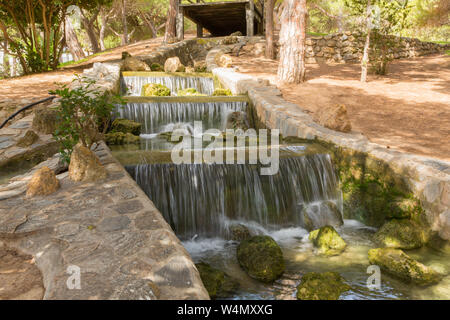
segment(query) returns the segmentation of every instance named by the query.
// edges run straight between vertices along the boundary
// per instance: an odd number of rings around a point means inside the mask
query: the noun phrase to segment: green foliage
[[[54,133],[54,139],[60,143],[60,151],[63,161],[68,163],[74,146],[79,142],[84,146],[90,149],[93,144],[101,140],[108,127],[115,105],[124,103],[123,99],[117,95],[112,95],[107,92],[103,92],[95,88],[95,81],[78,76],[73,82],[75,88],[71,88],[67,85],[62,85],[57,89],[49,93],[61,97],[58,109],[56,129]],[[102,133],[99,132],[99,128],[102,128]]]

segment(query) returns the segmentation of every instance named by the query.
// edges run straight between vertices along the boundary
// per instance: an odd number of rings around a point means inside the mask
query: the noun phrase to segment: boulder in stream
[[[336,272],[327,272],[321,273],[312,272],[304,274],[302,278],[300,283],[297,288],[297,299],[302,300],[338,300],[342,293],[351,289],[350,286],[345,283],[344,280],[340,274]]]
[[[108,145],[117,145],[132,144],[139,143],[140,141],[140,137],[136,135],[130,134],[132,133],[114,132],[110,132],[105,135],[105,140]]]
[[[249,276],[262,282],[269,283],[279,278],[283,273],[285,269],[285,263],[281,249],[274,239],[268,236],[254,236],[247,240],[242,241],[237,248],[237,258],[240,265]]]
[[[169,88],[161,84],[149,83],[144,85],[143,84],[141,95],[144,96],[170,96],[171,92]]]
[[[430,235],[429,229],[421,223],[416,221],[415,219],[393,219],[386,222],[375,234],[373,240],[380,245],[384,247],[403,249],[413,249],[422,247],[428,242]]]
[[[239,283],[224,272],[220,270],[212,268],[209,264],[202,262],[196,264],[197,269],[199,272],[203,283],[211,298],[211,299],[220,298],[226,298],[231,296],[239,287]]]
[[[229,227],[230,236],[231,240],[238,241],[242,241],[251,238],[251,234],[249,230],[245,225],[241,224],[234,224]]]
[[[441,277],[440,274],[433,269],[415,260],[403,252],[402,250],[390,248],[377,248],[369,250],[368,257],[371,264],[377,265],[383,270],[390,274],[406,281],[415,283],[415,284],[424,286],[434,284],[440,281]]]
[[[309,239],[318,250],[319,253],[329,256],[338,255],[344,251],[346,247],[346,243],[338,233],[332,226],[326,226],[319,229],[310,232]]]
[[[115,119],[112,123],[110,132],[115,132],[128,133],[139,136],[138,135],[140,134],[142,124],[131,120],[118,118],[119,119]]]

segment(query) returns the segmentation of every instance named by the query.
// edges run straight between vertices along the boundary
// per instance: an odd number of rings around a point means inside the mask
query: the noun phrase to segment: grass
[[[90,59],[107,53],[111,51],[112,50],[104,50],[106,51],[99,52],[91,55],[85,58],[75,61],[69,61],[58,65],[58,68],[63,68],[69,66],[80,64],[86,62]]]

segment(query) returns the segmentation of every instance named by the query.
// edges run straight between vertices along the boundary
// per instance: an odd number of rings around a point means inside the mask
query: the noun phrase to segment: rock
[[[32,126],[35,131],[45,134],[53,134],[56,128],[57,121],[58,115],[58,110],[51,108],[44,109],[40,109],[35,111],[35,117],[34,115]]]
[[[122,67],[122,71],[151,71],[151,68],[144,62],[136,58],[132,57],[127,57],[123,62]]]
[[[392,275],[409,282],[412,282],[419,285],[427,285],[434,284],[440,281],[440,275],[433,269],[424,265],[410,257],[401,250],[390,248],[378,248],[369,250],[368,255],[370,263],[377,265],[383,270],[391,274]]]
[[[343,105],[337,105],[335,106],[328,106],[321,109],[319,111],[316,115],[315,119],[319,124],[332,130],[343,132],[350,132],[352,128],[350,121],[347,114],[347,108]]]
[[[315,230],[328,225],[335,227],[343,226],[343,220],[342,215],[334,202],[330,201],[323,201],[319,203],[307,205],[302,209],[301,214],[302,219],[304,228],[309,231]]]
[[[208,264],[203,262],[199,262],[196,266],[201,278],[204,285],[209,294],[212,299],[219,298],[224,298],[229,297],[239,288],[239,283],[230,277],[225,273],[217,269],[213,268]]]
[[[74,147],[70,160],[69,169],[69,176],[73,181],[77,181],[90,182],[106,178],[107,174],[106,170],[97,157],[92,151],[85,147],[80,145]]]
[[[241,31],[237,31],[232,33],[231,32],[230,36],[236,36],[234,37],[243,36],[242,32]]]
[[[232,93],[230,89],[226,89],[218,88],[219,89],[215,89],[212,95],[213,96],[232,96]]]
[[[108,145],[117,145],[132,144],[139,143],[140,141],[140,137],[132,134],[131,133],[115,132],[110,132],[105,135],[105,140]]]
[[[346,243],[332,226],[326,226],[319,229],[310,232],[309,239],[314,245],[314,246],[318,248],[318,252],[325,255],[329,256],[338,255],[344,251],[346,247]]]
[[[31,130],[27,130],[24,136],[19,139],[16,145],[23,148],[28,147],[35,143],[39,138],[39,137],[35,132]]]
[[[206,94],[199,93],[195,88],[189,88],[185,89],[179,90],[178,89],[177,96],[206,96]]]
[[[220,53],[215,56],[215,60],[216,64],[220,67],[227,68],[231,67],[233,62],[231,56],[227,54],[220,54]]]
[[[141,95],[144,96],[170,96],[171,94],[170,89],[167,87],[161,84],[148,83],[148,84],[143,85]]]
[[[27,191],[26,196],[31,197],[38,195],[48,195],[54,193],[58,189],[60,185],[58,180],[55,174],[52,170],[45,166],[35,172],[32,177],[27,187]]]
[[[183,65],[178,57],[171,57],[166,60],[164,66],[164,71],[167,72],[173,72],[171,73],[178,72],[184,72],[185,70],[185,66]]]
[[[231,240],[237,241],[241,241],[246,240],[251,238],[251,234],[249,230],[245,225],[241,224],[234,224],[229,227],[229,231],[231,238]]]
[[[237,111],[230,113],[227,118],[226,127],[228,129],[238,129],[247,130],[249,126],[248,125],[247,117],[245,112]]]
[[[283,273],[285,269],[285,263],[281,249],[275,241],[270,236],[255,236],[247,240],[242,241],[237,248],[237,258],[240,265],[247,273],[252,278],[268,283],[272,282],[280,277]]]
[[[113,121],[111,127],[111,132],[114,132],[129,133],[133,135],[139,136],[141,132],[141,128],[142,124],[131,120],[119,118]]]
[[[164,71],[164,67],[157,63],[152,63],[150,67],[151,71]]]
[[[126,51],[123,51],[122,54],[122,60],[124,60],[130,57],[132,57],[130,53]]]
[[[342,293],[351,289],[349,285],[346,284],[340,274],[336,272],[327,272],[321,273],[311,272],[306,274],[302,277],[301,282],[297,288],[297,299],[302,300],[338,300]]]
[[[390,203],[389,208],[390,210],[387,215],[387,218],[406,219],[414,217],[422,213],[422,209],[420,205],[417,200],[413,199],[407,199],[403,198],[394,201]]]
[[[259,56],[265,54],[266,44],[262,42],[257,42],[259,43],[255,43],[254,46],[253,51],[252,51],[254,55]]]
[[[196,70],[192,67],[188,67],[190,66],[186,67],[185,72],[188,73],[194,73],[195,71]]]
[[[202,73],[208,72],[207,71],[207,66],[205,61],[194,61],[194,68],[195,72]]]
[[[428,228],[422,224],[412,219],[393,219],[386,222],[375,234],[373,240],[381,246],[390,248],[409,249],[419,248],[423,246],[428,242],[430,235],[427,230]]]
[[[234,44],[238,42],[237,36],[229,35],[231,36],[226,36],[221,42],[221,44],[225,45],[229,45]]]

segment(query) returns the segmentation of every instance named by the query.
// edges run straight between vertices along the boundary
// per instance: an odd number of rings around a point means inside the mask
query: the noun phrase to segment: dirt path
[[[322,107],[327,105],[346,104],[354,131],[363,133],[373,142],[408,152],[450,160],[450,56],[440,55],[434,55],[405,60],[398,60],[392,63],[388,75],[384,77],[370,75],[368,84],[358,82],[360,69],[358,64],[307,65],[307,83],[300,85],[284,86],[280,88],[286,100],[296,103],[303,109],[311,113],[319,112]],[[233,59],[240,72],[253,74],[276,81],[277,62],[254,56],[245,52],[241,57]]]
[[[33,256],[22,254],[0,243],[0,300],[37,300],[43,298],[44,290],[42,276],[40,272],[34,263]]]

